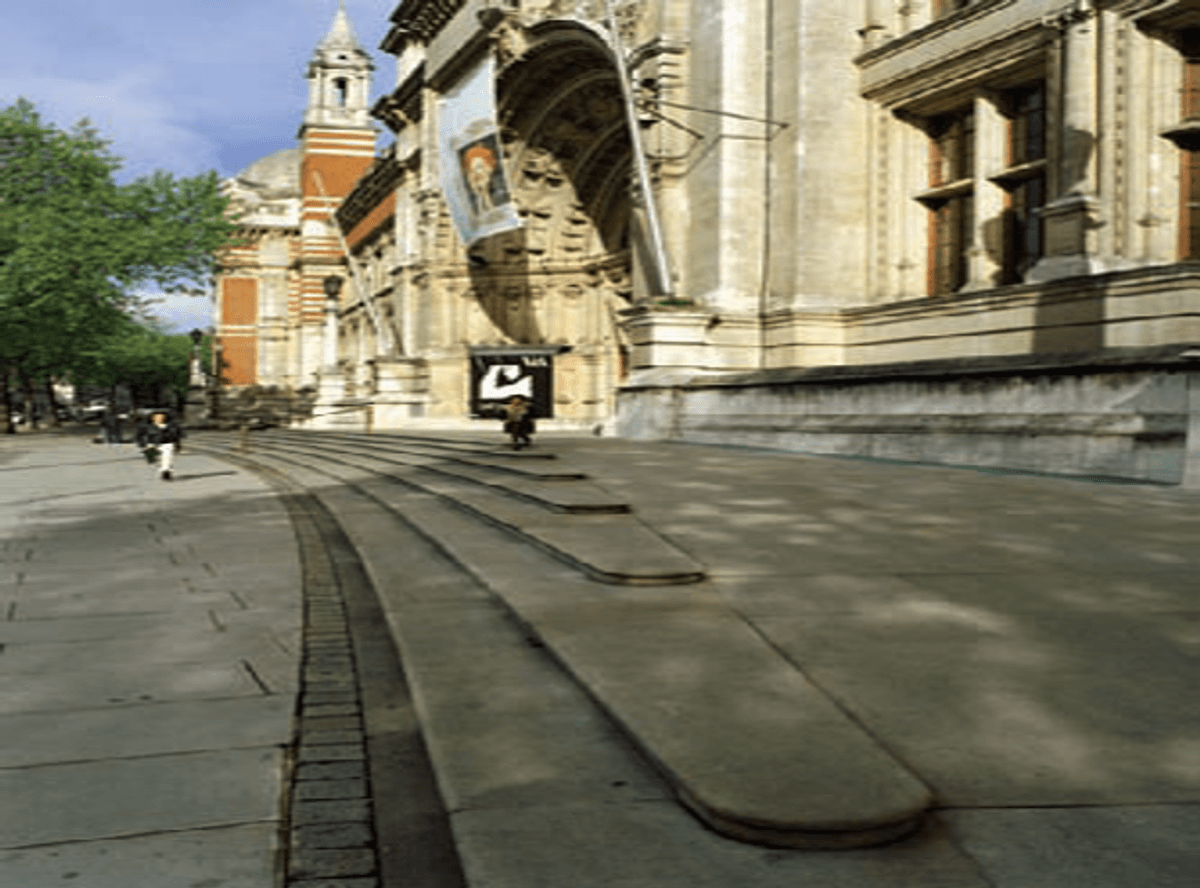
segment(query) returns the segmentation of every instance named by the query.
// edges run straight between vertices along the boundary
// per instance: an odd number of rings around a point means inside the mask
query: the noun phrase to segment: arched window
[[[337,102],[338,107],[346,107],[348,96],[348,81],[344,78],[338,78],[334,80],[334,84]]]

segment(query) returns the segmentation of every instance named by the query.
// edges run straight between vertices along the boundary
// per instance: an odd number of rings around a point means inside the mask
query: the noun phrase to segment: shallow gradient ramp
[[[664,776],[683,805],[715,831],[738,840],[785,848],[832,849],[860,847],[893,841],[917,829],[933,800],[927,787],[704,583],[601,584],[580,562],[591,557],[580,540],[592,536],[598,551],[614,548],[604,540],[603,522],[632,520],[632,515],[563,515],[528,503],[470,487],[468,481],[426,473],[422,468],[364,454],[361,446],[347,447],[321,435],[257,437],[250,458],[290,471],[336,512],[345,501],[335,493],[344,484],[366,495],[386,515],[402,518],[477,579],[646,756]],[[360,548],[366,560],[390,557],[376,539]],[[636,562],[636,544],[620,556]],[[545,541],[556,538],[561,550],[552,552]],[[568,525],[579,538],[564,543]],[[575,551],[574,559],[561,558],[562,548]],[[364,526],[361,514],[346,523]]]

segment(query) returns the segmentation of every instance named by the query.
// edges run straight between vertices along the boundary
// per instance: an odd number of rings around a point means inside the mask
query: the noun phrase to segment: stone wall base
[[[932,361],[905,364],[758,372],[721,377],[699,377],[673,384],[627,386],[619,392],[616,431],[622,437],[674,440],[955,465],[976,466],[1179,484],[1186,466],[1189,414],[1198,399],[1189,396],[1189,378],[1194,388],[1199,354],[1182,345],[1154,349],[1114,350],[1101,354]]]

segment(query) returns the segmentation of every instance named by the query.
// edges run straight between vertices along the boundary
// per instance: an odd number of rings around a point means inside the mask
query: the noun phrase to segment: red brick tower
[[[295,311],[299,318],[301,377],[311,381],[322,363],[323,279],[329,275],[345,276],[343,253],[331,215],[374,160],[376,135],[369,113],[372,63],[369,55],[358,42],[341,1],[329,32],[316,48],[306,74],[310,87],[309,103],[298,136],[301,142],[301,235],[299,247],[300,280]],[[347,284],[342,291],[342,299],[352,298],[353,288]]]

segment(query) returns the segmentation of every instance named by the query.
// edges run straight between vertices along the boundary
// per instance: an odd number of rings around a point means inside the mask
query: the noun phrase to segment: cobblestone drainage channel
[[[374,588],[349,538],[324,505],[283,473],[244,458],[212,453],[258,473],[279,493],[291,519],[301,554],[304,616],[303,645],[293,761],[285,806],[281,864],[286,888],[467,888],[395,645]]]

